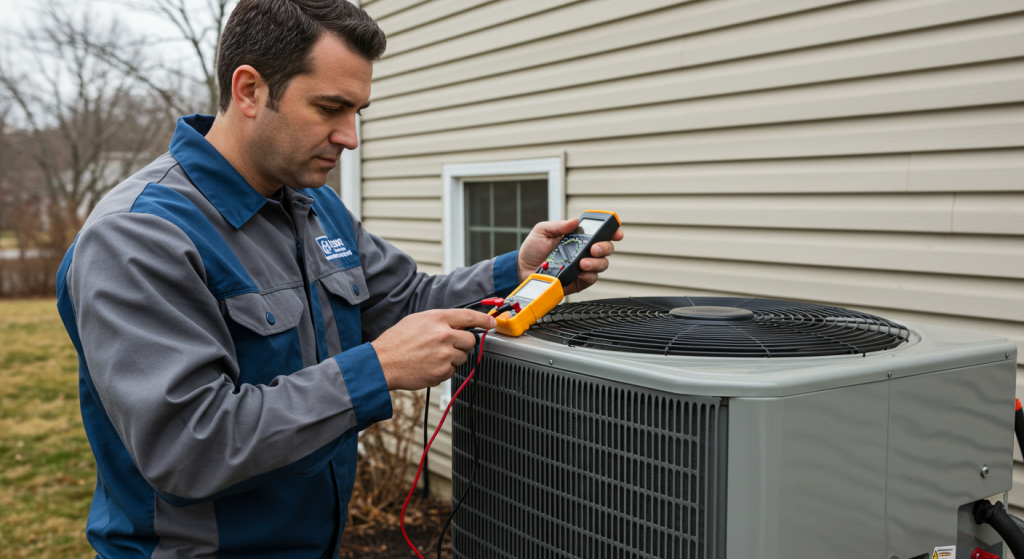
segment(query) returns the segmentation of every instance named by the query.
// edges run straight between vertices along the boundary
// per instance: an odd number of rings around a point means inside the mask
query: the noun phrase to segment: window
[[[472,264],[517,249],[534,224],[539,221],[564,219],[564,164],[562,156],[552,158],[444,165],[442,170],[443,194],[443,234],[444,272],[450,272],[458,267]],[[451,398],[451,380],[445,381],[439,408],[444,409]]]
[[[561,157],[554,158],[443,165],[443,234],[444,268],[446,272],[517,249],[533,225],[538,221],[564,219],[564,165]]]
[[[535,224],[548,218],[548,202],[547,197],[548,183],[546,179],[473,182],[464,182],[465,216],[465,266],[471,265],[517,249]]]

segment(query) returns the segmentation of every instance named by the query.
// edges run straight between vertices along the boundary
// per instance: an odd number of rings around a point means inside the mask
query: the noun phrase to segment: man
[[[559,238],[576,226],[575,220],[538,224],[520,250],[440,277],[417,274],[414,260],[365,230],[324,183],[343,149],[356,148],[355,114],[368,104],[373,62],[384,52],[385,38],[371,18],[344,0],[241,0],[226,25],[217,59],[221,101],[217,118],[194,115],[180,119],[168,152],[110,192],[92,213],[58,273],[58,308],[79,354],[81,413],[97,463],[97,485],[86,532],[101,557],[335,557],[353,484],[358,431],[391,416],[390,389],[414,390],[439,384],[465,361],[475,339],[461,328],[494,326],[493,318],[469,310],[443,310],[483,297],[506,295],[544,260]],[[603,242],[570,292],[595,282],[613,248]]]

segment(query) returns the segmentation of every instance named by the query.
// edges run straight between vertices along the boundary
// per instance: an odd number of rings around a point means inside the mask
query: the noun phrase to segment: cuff
[[[343,376],[357,422],[357,429],[361,431],[377,422],[391,418],[393,412],[390,394],[379,360],[371,343],[365,343],[334,357]]]
[[[494,259],[493,268],[493,277],[494,295],[498,297],[506,297],[519,285],[518,266],[518,251],[514,251],[499,256]]]

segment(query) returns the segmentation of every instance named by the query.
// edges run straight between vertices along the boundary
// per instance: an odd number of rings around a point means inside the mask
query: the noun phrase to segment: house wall
[[[388,34],[388,53],[375,69],[372,102],[362,123],[362,214],[366,226],[416,258],[424,272],[441,272],[441,166],[446,163],[565,156],[569,217],[593,207],[618,211],[626,234],[607,274],[585,297],[718,294],[804,300],[854,308],[902,321],[938,323],[993,332],[1024,346],[1024,4],[1021,0],[713,0],[688,2],[677,0],[364,0],[362,4]],[[432,453],[432,470],[441,473],[450,468],[450,440],[443,436]],[[1024,507],[1024,466],[1017,462],[1011,502]],[[1017,375],[1024,382],[1023,351]]]

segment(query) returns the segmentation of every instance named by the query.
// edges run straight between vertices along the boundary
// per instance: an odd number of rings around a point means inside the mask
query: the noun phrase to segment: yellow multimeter
[[[580,217],[577,229],[562,238],[542,266],[504,300],[504,304],[513,306],[512,310],[503,313],[496,317],[498,333],[518,337],[561,302],[564,297],[563,286],[572,283],[580,272],[580,260],[591,255],[591,248],[596,243],[610,240],[621,224],[616,213],[604,210],[586,210]]]
[[[539,319],[549,312],[563,300],[564,294],[561,283],[558,278],[539,274],[533,274],[505,299],[505,304],[517,307],[496,317],[496,330],[500,333],[514,337],[518,337]]]

